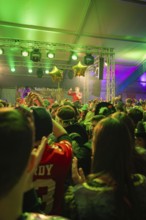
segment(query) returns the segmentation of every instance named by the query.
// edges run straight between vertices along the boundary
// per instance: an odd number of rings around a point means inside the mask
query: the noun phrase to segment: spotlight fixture
[[[45,73],[48,74],[49,72],[49,70],[45,70]]]
[[[30,60],[32,60],[34,62],[39,62],[41,59],[41,54],[39,50],[40,49],[34,49],[30,54]]]
[[[71,57],[72,60],[77,60],[78,58],[77,54],[74,52],[72,52]]]
[[[51,59],[53,59],[55,56],[55,54],[51,51],[47,53],[47,57]]]
[[[84,58],[84,62],[86,65],[90,65],[94,64],[94,57],[90,54],[86,54],[86,56]]]
[[[32,73],[32,69],[29,69],[28,72],[31,73]]]
[[[11,72],[15,72],[15,68],[13,66],[11,69]]]
[[[4,51],[1,47],[0,50],[0,55],[4,54]]]
[[[29,54],[30,53],[26,50],[24,50],[21,52],[22,56],[27,57]]]
[[[104,65],[107,66],[108,65],[107,62],[104,62]]]

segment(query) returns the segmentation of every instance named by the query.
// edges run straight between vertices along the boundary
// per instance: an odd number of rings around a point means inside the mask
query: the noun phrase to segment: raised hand
[[[28,172],[27,179],[25,179],[26,182],[25,187],[25,191],[27,191],[31,189],[32,187],[33,189],[33,177],[34,173],[37,168],[37,166],[38,166],[43,154],[47,141],[47,138],[45,137],[43,137],[40,144],[37,148],[33,148],[33,150],[32,150],[29,162],[27,169],[27,174]]]
[[[85,182],[86,180],[84,173],[82,168],[79,168],[78,170],[78,161],[76,157],[74,157],[72,161],[72,178],[75,184],[81,184]]]
[[[44,105],[42,97],[36,93],[32,92],[30,92],[28,96],[26,98],[26,102],[29,107],[35,105],[44,107]]]

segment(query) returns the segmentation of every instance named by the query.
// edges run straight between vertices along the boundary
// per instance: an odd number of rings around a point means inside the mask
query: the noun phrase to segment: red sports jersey
[[[34,178],[34,185],[37,191],[38,195],[42,199],[43,203],[44,212],[48,214],[53,214],[57,215],[61,213],[61,208],[63,199],[64,191],[64,186],[65,180],[71,164],[72,156],[72,147],[70,142],[66,140],[61,140],[61,141],[50,146],[47,144],[42,158],[40,163],[35,173]]]

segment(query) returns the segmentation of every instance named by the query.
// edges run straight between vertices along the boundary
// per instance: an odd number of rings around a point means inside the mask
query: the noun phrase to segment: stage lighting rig
[[[34,49],[30,54],[30,60],[32,60],[34,62],[39,62],[41,59],[41,51],[40,53],[39,49]]]
[[[94,57],[90,54],[86,54],[86,56],[84,58],[84,62],[86,65],[90,65],[94,64]]]

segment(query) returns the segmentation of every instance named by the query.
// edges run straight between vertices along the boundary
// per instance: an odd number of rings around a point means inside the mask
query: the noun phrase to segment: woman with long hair
[[[132,164],[133,166],[133,145],[134,143],[131,137],[129,130],[125,124],[116,118],[108,117],[101,120],[96,126],[94,130],[92,148],[93,155],[92,166],[92,174],[85,180],[81,169],[77,170],[77,162],[76,157],[73,161],[72,169],[75,182],[81,184],[76,184],[72,191],[66,194],[66,215],[72,219],[76,219],[84,220],[88,219],[109,220],[142,220],[146,218],[146,182],[145,177],[139,174],[133,175]]]

